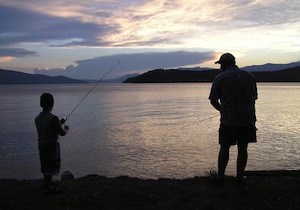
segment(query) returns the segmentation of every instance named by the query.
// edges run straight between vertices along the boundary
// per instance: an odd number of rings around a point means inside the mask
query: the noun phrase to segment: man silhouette
[[[256,120],[255,109],[255,101],[257,98],[257,89],[255,77],[251,73],[241,70],[236,66],[235,57],[229,53],[224,53],[216,63],[221,65],[221,73],[217,75],[214,79],[209,97],[210,100],[213,107],[219,111],[221,115],[219,133],[219,139],[220,149],[218,159],[218,170],[217,181],[218,185],[222,186],[226,167],[228,163],[230,146],[237,144],[238,151],[237,164],[237,182],[242,185],[243,181],[243,177],[245,168],[247,164],[248,155],[247,150],[249,142],[256,142],[256,129],[255,124]]]

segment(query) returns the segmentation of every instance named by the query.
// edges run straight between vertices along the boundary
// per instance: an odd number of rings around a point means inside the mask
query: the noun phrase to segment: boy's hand
[[[65,125],[67,126],[64,126],[64,128],[65,130],[69,130],[69,126]]]

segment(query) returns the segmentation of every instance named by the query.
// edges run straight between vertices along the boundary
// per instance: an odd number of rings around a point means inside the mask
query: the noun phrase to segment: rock
[[[74,179],[74,175],[69,171],[64,171],[61,176],[61,180],[73,180]]]

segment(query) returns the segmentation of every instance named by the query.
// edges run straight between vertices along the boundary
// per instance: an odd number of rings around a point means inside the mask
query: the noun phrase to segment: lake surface
[[[208,99],[211,83],[197,83],[175,84],[99,84],[73,113],[68,119],[67,124],[71,127],[68,135],[60,138],[62,157],[62,163],[61,172],[69,170],[77,177],[94,174],[112,177],[123,175],[142,178],[187,178],[199,175],[203,175],[208,171],[217,167],[219,114],[210,104]],[[41,178],[37,141],[37,137],[34,119],[41,110],[39,106],[39,97],[44,92],[51,92],[55,99],[55,105],[52,112],[59,117],[66,117],[93,86],[93,84],[78,85],[30,85],[0,86],[0,97],[1,101],[0,112],[0,178],[32,179]],[[258,83],[259,98],[256,103],[257,121],[257,143],[249,145],[249,157],[247,170],[300,169],[300,83]],[[232,147],[227,174],[235,175],[236,147]]]

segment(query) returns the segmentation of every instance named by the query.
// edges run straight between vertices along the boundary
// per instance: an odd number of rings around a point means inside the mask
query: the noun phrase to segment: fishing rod
[[[75,107],[66,118],[63,119],[65,120],[63,124],[67,121],[67,120],[79,106],[87,97],[96,87],[112,70],[120,64],[120,61],[118,61],[115,65],[110,68],[95,84],[86,94],[82,99]]]

